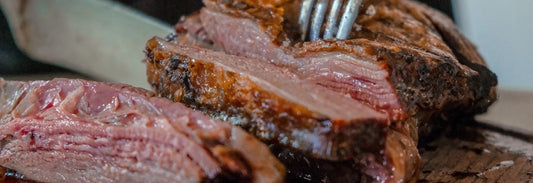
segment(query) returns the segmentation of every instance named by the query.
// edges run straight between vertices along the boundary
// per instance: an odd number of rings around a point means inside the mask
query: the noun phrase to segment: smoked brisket
[[[266,182],[282,182],[285,172],[284,168],[269,151],[268,147],[239,128],[217,120],[212,119],[181,104],[155,97],[151,91],[120,84],[101,83],[81,80],[56,79],[49,81],[37,81],[27,82],[5,81],[0,78],[0,166],[6,168],[27,180],[42,182]]]
[[[495,88],[497,84],[496,76],[489,70],[471,43],[463,36],[446,16],[421,4],[408,0],[365,0],[349,40],[319,40],[311,42],[301,41],[297,26],[297,16],[299,1],[204,0],[205,7],[197,13],[183,18],[176,27],[177,36],[168,39],[154,38],[147,43],[147,74],[150,83],[158,95],[169,98],[201,111],[213,117],[242,127],[260,139],[271,145],[271,149],[288,168],[288,180],[310,182],[340,182],[355,181],[403,182],[415,180],[421,163],[416,147],[419,138],[424,138],[437,126],[484,112],[496,99]]]

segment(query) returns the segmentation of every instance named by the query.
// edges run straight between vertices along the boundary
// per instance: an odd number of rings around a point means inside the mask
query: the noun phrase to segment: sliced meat
[[[150,40],[147,45],[147,66],[149,81],[158,94],[200,110],[214,117],[241,126],[271,145],[278,156],[287,166],[290,180],[315,182],[324,180],[332,182],[345,182],[349,180],[396,182],[404,182],[415,179],[421,163],[415,145],[442,124],[484,112],[496,99],[495,88],[497,84],[496,76],[489,70],[471,43],[462,36],[447,17],[421,4],[408,0],[365,0],[349,40],[319,40],[311,42],[302,42],[298,31],[297,17],[300,1],[204,0],[205,7],[198,13],[183,19],[176,27],[178,36],[166,41],[158,38]],[[335,140],[315,139],[300,135],[304,123],[308,134],[333,134],[312,137],[330,138]],[[321,127],[324,119],[332,123],[331,128]],[[369,145],[345,142],[362,142],[374,141]],[[364,133],[372,123],[375,130]],[[340,172],[356,172],[361,172],[345,176]],[[279,109],[280,104],[292,109]],[[303,145],[311,143],[318,147]],[[351,104],[357,107],[344,107]]]
[[[239,128],[207,117],[180,104],[154,97],[152,92],[126,85],[102,83],[79,80],[56,79],[49,81],[21,82],[7,81],[0,79],[0,166],[15,171],[26,179],[42,182],[216,182],[221,181],[244,182],[282,182],[285,172],[284,168],[269,151],[266,146]]]
[[[335,160],[351,158],[359,152],[372,149],[380,151],[373,143],[381,141],[383,130],[387,125],[387,116],[374,110],[363,104],[326,89],[317,87],[312,83],[299,79],[294,75],[275,66],[258,60],[239,57],[195,47],[176,45],[155,37],[148,44],[147,49],[151,59],[147,61],[149,70],[149,79],[159,95],[181,101],[204,111],[212,111],[208,114],[217,118],[225,118],[248,129],[261,138],[270,141],[274,140],[286,145],[306,152],[315,156]]]
[[[390,118],[396,121],[406,120],[414,115],[429,116],[451,109],[456,110],[460,105],[466,116],[485,108],[497,98],[493,91],[496,84],[496,77],[485,67],[472,67],[459,61],[433,24],[439,25],[443,22],[433,22],[427,15],[439,14],[433,10],[408,0],[397,0],[365,1],[364,12],[358,19],[359,29],[354,29],[351,40],[321,40],[303,43],[290,37],[295,30],[284,29],[283,25],[294,24],[293,15],[283,14],[289,6],[287,2],[269,2],[255,3],[237,0],[227,1],[207,0],[203,2],[208,6],[200,11],[201,23],[213,42],[231,54],[259,59],[289,68],[301,77],[311,80],[317,84],[348,95],[357,100],[365,102],[377,110],[389,114]],[[464,37],[448,36],[451,41],[456,40],[462,43],[469,43]],[[471,47],[465,47],[472,52],[477,52]]]
[[[158,94],[202,111],[217,119],[223,119],[246,129],[260,139],[280,147],[289,147],[293,150],[276,151],[278,157],[284,159],[289,171],[306,173],[292,173],[291,181],[303,177],[320,177],[315,180],[330,180],[334,182],[343,182],[354,178],[361,179],[367,177],[389,179],[391,170],[417,166],[420,162],[415,143],[409,137],[389,128],[390,121],[387,115],[374,110],[363,103],[353,100],[348,96],[342,95],[300,78],[286,69],[255,59],[235,56],[202,48],[176,44],[159,38],[149,40],[147,47],[148,58],[147,63],[149,81]],[[369,174],[356,174],[340,177],[332,176],[335,171],[331,166],[343,166],[346,172],[367,171]],[[291,159],[290,153],[307,154],[307,158],[319,160],[315,165],[299,164],[304,162],[297,159]],[[411,179],[415,172],[405,172],[405,174],[396,176]],[[401,136],[407,140],[399,141],[391,136]],[[363,167],[362,164],[371,164],[373,167]],[[313,167],[308,169],[301,167]]]

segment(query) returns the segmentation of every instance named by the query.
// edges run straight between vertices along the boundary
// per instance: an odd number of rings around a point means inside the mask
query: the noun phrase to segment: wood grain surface
[[[418,182],[469,182],[533,182],[533,164],[532,160],[533,152],[533,139],[531,135],[518,133],[482,123],[472,122],[465,125],[451,127],[437,139],[420,148],[424,163]]]

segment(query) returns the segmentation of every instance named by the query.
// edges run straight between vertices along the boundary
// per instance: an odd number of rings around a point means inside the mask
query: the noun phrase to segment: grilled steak
[[[56,79],[48,81],[20,82],[0,80],[0,166],[15,171],[26,179],[42,182],[218,182],[222,181],[239,182],[282,182],[285,172],[284,168],[269,151],[266,146],[239,128],[207,117],[180,104],[154,97],[152,92],[120,84],[110,84],[78,80]]]
[[[447,17],[423,5],[407,0],[366,0],[349,40],[319,40],[311,42],[301,42],[296,20],[299,1],[283,1],[204,0],[205,7],[198,13],[183,19],[176,27],[177,37],[166,40],[155,38],[147,43],[147,73],[151,84],[158,94],[200,110],[214,117],[243,127],[267,143],[288,168],[289,180],[294,181],[326,182],[371,181],[399,182],[415,179],[420,163],[416,147],[419,136],[424,137],[440,122],[471,116],[485,111],[495,99],[496,76],[489,70],[471,43],[463,37]]]

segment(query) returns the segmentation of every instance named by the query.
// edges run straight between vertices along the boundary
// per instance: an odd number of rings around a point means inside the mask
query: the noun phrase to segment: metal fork
[[[302,34],[300,39],[305,40],[309,35],[309,40],[313,41],[319,38],[322,30],[324,20],[327,10],[327,8],[330,7],[322,39],[330,39],[334,37],[338,39],[347,39],[359,12],[359,8],[363,0],[319,0],[315,5],[315,0],[302,0],[301,9],[299,19],[300,30]],[[347,1],[345,8],[340,21],[338,22],[339,14],[343,6],[343,1]],[[311,16],[313,9],[314,9],[313,15]],[[311,26],[308,25],[311,20]],[[330,1],[332,1],[330,6]]]

